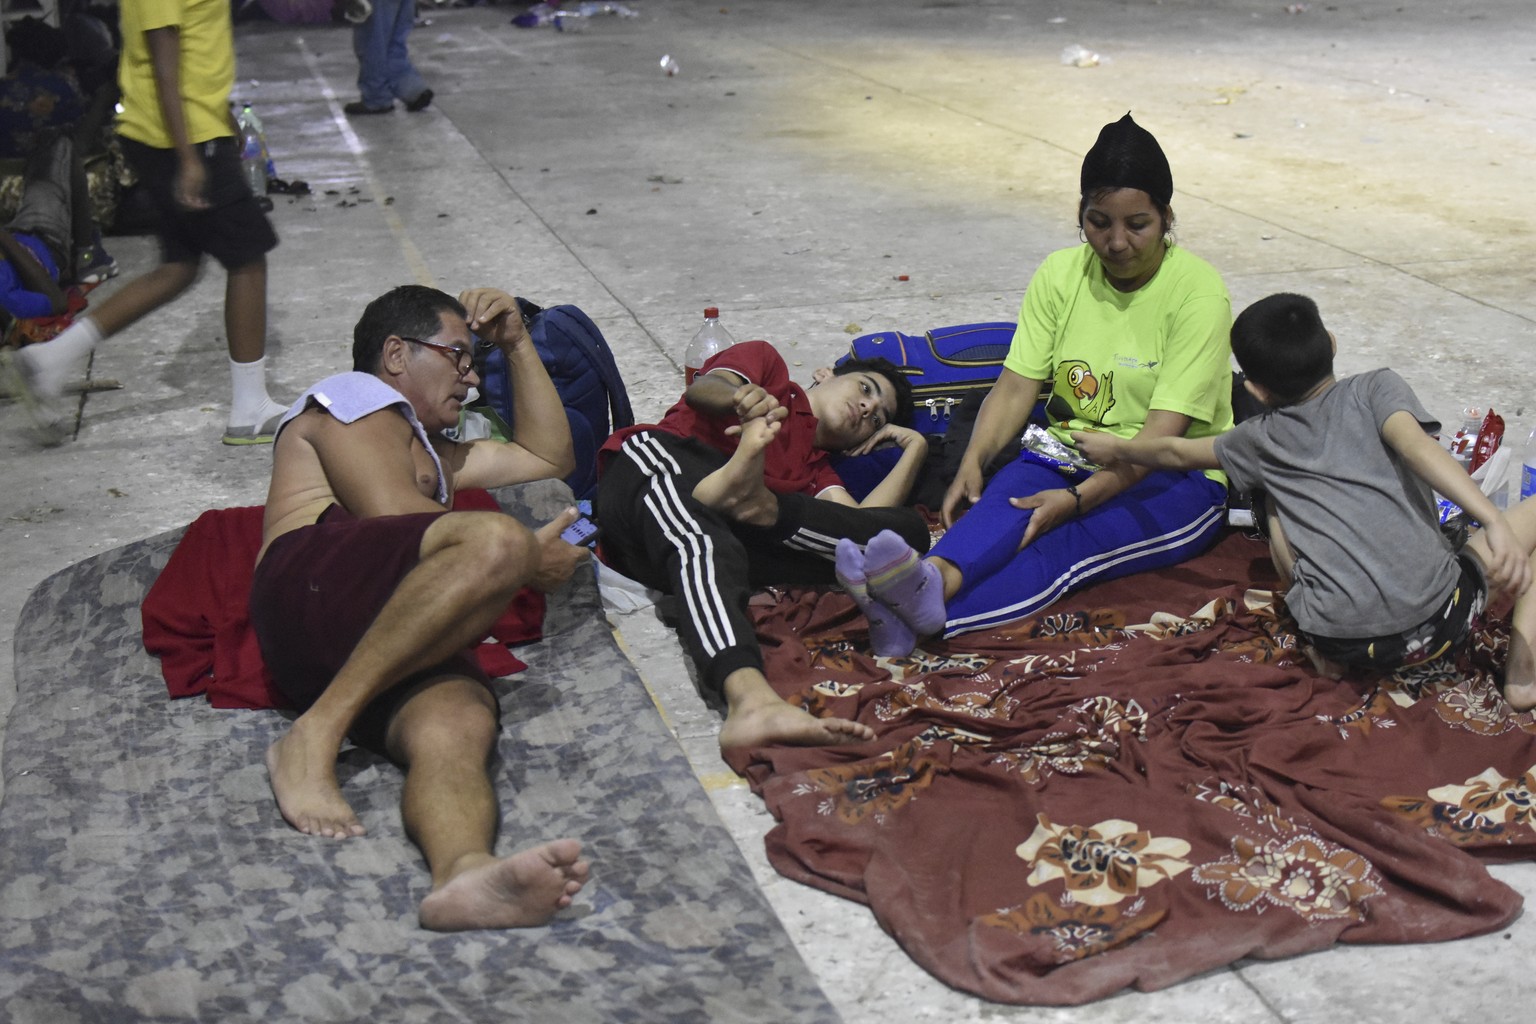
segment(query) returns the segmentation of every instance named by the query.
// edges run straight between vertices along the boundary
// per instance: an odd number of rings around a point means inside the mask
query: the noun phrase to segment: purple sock
[[[836,551],[835,570],[838,582],[864,614],[869,623],[871,646],[877,656],[890,658],[910,656],[915,646],[916,637],[894,612],[874,600],[868,592],[864,572],[864,555],[853,541],[845,538],[839,540]]]
[[[886,529],[871,540],[865,550],[865,568],[866,584],[872,599],[892,610],[918,638],[939,633],[947,620],[942,581],[938,568],[924,560],[896,533]]]

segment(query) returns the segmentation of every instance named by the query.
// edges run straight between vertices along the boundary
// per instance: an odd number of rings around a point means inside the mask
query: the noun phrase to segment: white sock
[[[272,400],[266,388],[265,371],[265,356],[252,362],[243,363],[229,360],[232,390],[231,407],[228,422],[230,426],[258,426],[272,416],[285,411],[285,407]]]
[[[103,334],[89,316],[78,319],[57,337],[47,342],[25,346],[18,353],[17,358],[22,362],[33,390],[41,396],[55,397],[61,394],[64,386],[72,376],[79,376],[87,359],[103,339]]]

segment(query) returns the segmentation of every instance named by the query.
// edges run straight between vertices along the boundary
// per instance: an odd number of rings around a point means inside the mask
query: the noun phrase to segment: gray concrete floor
[[[656,416],[680,391],[680,353],[707,303],[740,338],[764,337],[785,348],[800,379],[844,350],[850,333],[1013,318],[1029,272],[1046,252],[1071,243],[1078,162],[1100,125],[1129,109],[1161,139],[1174,168],[1180,241],[1224,271],[1237,307],[1282,288],[1315,295],[1339,339],[1343,371],[1394,365],[1449,424],[1467,404],[1497,408],[1517,441],[1529,433],[1536,221],[1528,169],[1536,163],[1536,19],[1527,0],[1386,0],[1288,5],[1278,0],[1016,0],[632,0],[640,19],[603,18],[580,35],[511,28],[512,6],[430,11],[411,48],[438,96],[429,111],[347,121],[339,105],[355,96],[349,32],[335,27],[240,26],[240,95],[263,114],[280,176],[310,181],[314,197],[280,201],[273,216],[283,242],[271,259],[270,350],[275,392],[283,399],[346,364],[351,325],[366,300],[397,282],[502,286],[544,302],[575,302],[593,314],[616,350],[639,414]],[[1536,928],[1524,917],[1508,932],[1446,945],[1339,949],[1280,963],[1243,963],[1155,994],[1131,993],[1079,1010],[998,1007],[954,993],[916,970],[861,908],[779,879],[763,862],[761,836],[772,823],[715,756],[715,721],[698,705],[673,637],[643,611],[621,621],[622,636],[812,969],[847,1020],[1086,1021],[1468,1021],[1512,1013],[1533,964]],[[87,397],[77,440],[47,453],[24,440],[20,410],[0,407],[0,716],[14,704],[11,627],[35,583],[73,561],[186,522],[204,508],[262,502],[270,454],[218,445],[227,396],[219,271],[213,267],[185,297],[104,345],[91,372],[125,386]],[[153,263],[151,241],[111,240],[129,275]],[[1493,869],[1529,896],[1536,895],[1536,866]],[[1099,53],[1098,67],[1064,66],[1059,57],[1073,43]],[[682,66],[671,79],[658,66],[667,53]]]

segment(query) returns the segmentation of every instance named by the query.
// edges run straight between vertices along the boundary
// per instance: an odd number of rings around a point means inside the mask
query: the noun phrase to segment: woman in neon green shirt
[[[1127,116],[1104,127],[1082,165],[1079,222],[1085,244],[1053,253],[1042,264],[1027,287],[1014,340],[1001,375],[982,406],[959,471],[942,504],[947,535],[921,560],[896,538],[876,537],[864,551],[840,550],[839,573],[870,616],[877,653],[895,655],[909,652],[917,638],[941,632],[946,637],[1025,618],[1087,583],[1174,564],[1201,551],[1214,540],[1224,519],[1225,483],[1220,474],[1153,472],[1127,466],[1076,469],[1051,462],[1031,450],[1001,469],[983,491],[983,466],[1021,435],[1042,386],[1049,382],[1046,433],[1071,453],[1071,430],[1106,430],[1121,436],[1210,436],[1231,428],[1230,296],[1214,268],[1172,242],[1171,171],[1156,139]]]

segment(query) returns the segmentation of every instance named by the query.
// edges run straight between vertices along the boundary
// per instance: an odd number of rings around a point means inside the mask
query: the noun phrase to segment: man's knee
[[[451,513],[448,519],[463,515],[463,519],[453,523],[458,542],[474,555],[468,561],[473,572],[492,589],[520,586],[537,572],[540,562],[540,547],[534,534],[510,516],[494,512]]]
[[[496,742],[499,726],[494,696],[479,682],[460,677],[427,682],[400,707],[389,727],[387,745],[392,756],[406,765],[424,758],[437,763],[465,758],[483,762]]]

